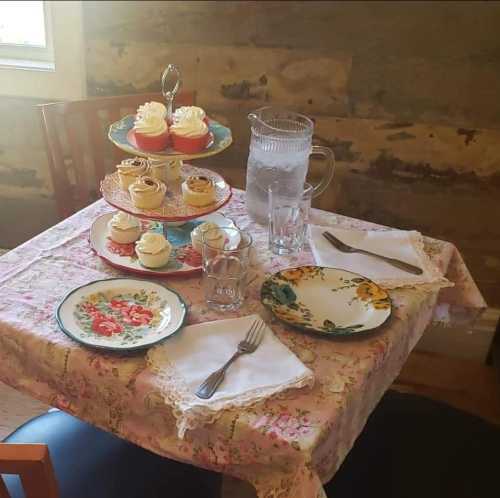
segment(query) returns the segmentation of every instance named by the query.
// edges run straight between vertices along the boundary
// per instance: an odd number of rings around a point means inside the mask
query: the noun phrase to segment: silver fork
[[[258,319],[253,322],[244,339],[237,345],[237,350],[233,355],[222,367],[211,374],[207,378],[199,387],[195,393],[199,398],[208,399],[213,396],[213,395],[225,377],[225,373],[229,366],[240,356],[244,354],[252,354],[258,347],[263,337],[265,328],[265,324],[262,320]]]
[[[413,274],[417,275],[421,275],[424,271],[418,267],[397,259],[388,257],[365,250],[353,247],[346,244],[329,232],[325,231],[323,235],[329,242],[341,252],[350,253],[357,253],[366,254],[375,257],[379,258],[387,262],[393,266]]]

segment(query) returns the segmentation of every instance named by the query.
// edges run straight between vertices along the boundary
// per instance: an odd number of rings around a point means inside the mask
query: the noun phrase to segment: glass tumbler
[[[309,183],[299,184],[283,180],[274,182],[268,187],[269,247],[274,254],[281,255],[289,255],[297,253],[302,249],[308,228],[309,215],[314,188]]]
[[[248,271],[250,264],[250,251],[252,243],[252,237],[248,232],[235,228],[221,227],[204,232],[202,240],[203,280],[203,289],[208,306],[223,311],[235,310],[243,304],[246,288]]]

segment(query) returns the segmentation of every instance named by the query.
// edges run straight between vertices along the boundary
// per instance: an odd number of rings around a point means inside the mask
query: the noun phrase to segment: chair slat
[[[75,123],[72,122],[70,115],[65,115],[64,118],[65,128],[67,133],[73,165],[75,170],[77,201],[77,207],[80,208],[86,205],[90,197],[89,181],[87,169],[85,163],[83,149]]]
[[[50,173],[54,190],[58,212],[61,218],[65,218],[74,212],[74,207],[71,195],[71,187],[65,164],[56,120],[57,116],[57,107],[49,107],[39,106],[42,122]]]
[[[105,172],[104,161],[106,148],[104,140],[107,135],[104,135],[102,124],[97,111],[89,109],[86,114],[86,118],[91,144],[91,148],[90,152],[94,163],[94,171],[97,183],[99,182],[104,178]]]

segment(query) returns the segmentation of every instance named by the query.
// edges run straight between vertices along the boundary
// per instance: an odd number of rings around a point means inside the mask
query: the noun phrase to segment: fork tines
[[[256,347],[259,345],[263,337],[265,329],[265,322],[261,319],[256,319],[253,323],[247,334],[244,341]]]

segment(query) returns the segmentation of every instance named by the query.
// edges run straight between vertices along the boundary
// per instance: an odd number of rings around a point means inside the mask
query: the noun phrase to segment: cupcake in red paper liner
[[[164,150],[169,146],[170,139],[166,117],[167,112],[166,108],[162,103],[156,102],[147,102],[139,107],[136,114],[136,118],[134,124],[134,133],[138,147],[145,151],[156,152]]]
[[[209,132],[207,124],[202,119],[191,118],[193,119],[184,119],[171,125],[170,130],[173,148],[177,151],[187,154],[192,154],[199,153],[207,147],[209,140]]]

